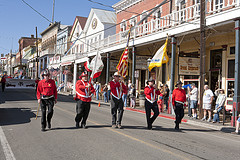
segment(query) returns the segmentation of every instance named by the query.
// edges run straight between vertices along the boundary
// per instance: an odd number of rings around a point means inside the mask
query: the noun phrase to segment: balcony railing
[[[160,18],[156,18],[146,23],[141,24],[132,31],[131,36],[135,38],[142,37],[146,35],[153,34],[151,33],[162,31],[168,28],[177,26],[178,25],[200,18],[200,3],[196,4],[180,10],[178,11],[174,11],[170,14],[164,16]],[[208,0],[206,6],[206,12],[207,10],[206,16],[229,9],[235,7],[239,6],[240,2],[240,0]],[[125,32],[121,32],[114,35],[112,35],[104,39],[91,44],[90,43],[89,51],[93,51],[99,49],[116,45],[126,42],[127,38],[128,37],[122,37],[122,34]]]

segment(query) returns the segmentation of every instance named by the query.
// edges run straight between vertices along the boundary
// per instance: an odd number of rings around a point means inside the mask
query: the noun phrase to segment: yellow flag
[[[156,53],[152,59],[150,64],[149,65],[148,69],[149,69],[150,72],[152,69],[152,68],[157,67],[161,67],[162,65],[163,64],[168,62],[169,61],[169,57],[167,55],[167,50],[168,36],[165,43],[162,47],[161,45],[161,47]]]

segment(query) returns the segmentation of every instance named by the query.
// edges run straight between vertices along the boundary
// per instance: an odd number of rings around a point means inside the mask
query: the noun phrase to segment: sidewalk
[[[224,132],[231,132],[235,130],[235,128],[233,127],[231,127],[230,123],[225,123],[224,125],[221,123],[214,123],[214,124],[211,122],[202,121],[198,119],[194,120],[187,116],[187,114],[186,113],[183,120],[182,118],[182,123],[183,123],[196,126],[203,127],[207,128]],[[159,117],[175,120],[175,116],[173,115],[162,112],[160,112]],[[127,107],[126,110],[128,110],[141,113],[145,113],[145,109],[143,108],[137,107],[134,109]],[[102,100],[95,100],[95,98],[93,98],[92,103],[99,104],[100,101],[100,105],[106,105],[110,106],[110,103],[106,103]]]

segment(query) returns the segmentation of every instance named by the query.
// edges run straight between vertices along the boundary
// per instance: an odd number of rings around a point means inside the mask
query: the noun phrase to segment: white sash
[[[151,100],[149,100],[146,96],[146,98],[150,103],[154,103],[156,101],[155,96],[156,98],[156,93],[154,88],[153,93],[154,91],[153,95],[151,91]],[[150,88],[152,87],[148,86],[150,90],[152,89]]]

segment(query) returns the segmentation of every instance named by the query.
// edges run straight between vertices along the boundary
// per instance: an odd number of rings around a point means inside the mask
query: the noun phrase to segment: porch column
[[[235,76],[234,89],[233,106],[233,113],[232,111],[233,119],[232,117],[233,122],[232,125],[235,126],[235,123],[237,119],[238,115],[238,109],[240,106],[240,73],[239,69],[240,67],[240,35],[239,31],[240,29],[240,18],[235,20],[235,34],[236,38],[235,43],[236,43],[235,48]]]
[[[135,47],[133,44],[132,53],[132,84],[134,84],[134,88],[136,88],[135,76],[136,64],[136,56],[135,51]]]
[[[41,70],[41,59],[39,59],[39,60],[38,64],[39,62],[38,68],[37,72],[38,70],[38,73],[39,78],[41,78],[41,74],[40,76]]]
[[[110,54],[111,53],[107,52],[107,60],[106,73],[106,83],[110,82],[109,81],[109,77],[110,71],[109,73],[110,63]]]
[[[170,87],[170,105],[168,106],[171,106],[172,115],[174,113],[172,103],[172,93],[174,89],[175,73],[175,67],[176,51],[176,39],[173,35],[172,37],[172,43],[171,41],[172,47],[172,54],[171,58],[172,56],[171,63],[171,72]]]
[[[67,74],[65,74],[64,85],[64,92],[68,91],[67,90],[66,87],[67,89],[67,78],[68,78]],[[67,67],[67,66],[66,65],[66,67]]]
[[[77,74],[77,63],[74,63],[74,67],[73,80],[73,96],[75,96],[75,95],[76,91],[75,93],[76,89],[75,91],[76,86]]]

